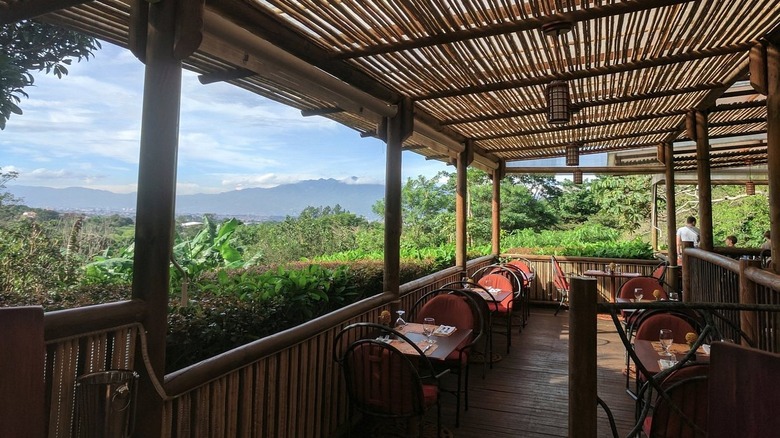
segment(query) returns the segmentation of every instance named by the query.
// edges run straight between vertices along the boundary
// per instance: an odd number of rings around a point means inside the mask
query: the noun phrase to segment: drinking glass
[[[430,344],[436,343],[431,339],[431,337],[436,327],[435,319],[431,317],[426,317],[423,321],[423,333],[427,338],[426,342]]]
[[[676,292],[671,292],[668,294],[670,302],[671,301],[678,301],[679,299],[679,294]]]
[[[399,315],[395,322],[394,328],[399,331],[403,329],[403,327],[407,324],[403,318],[404,313],[406,312],[403,310],[398,310],[395,312]]]
[[[661,345],[664,350],[666,356],[670,356],[671,354],[669,350],[673,342],[673,334],[671,329],[660,329],[659,334],[659,340]]]
[[[634,291],[634,295],[636,299],[637,302],[641,301],[643,297],[643,289],[641,288],[635,288]]]

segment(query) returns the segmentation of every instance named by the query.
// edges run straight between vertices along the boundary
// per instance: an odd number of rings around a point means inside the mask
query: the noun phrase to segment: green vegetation
[[[246,225],[234,219],[220,222],[205,216],[199,226],[177,225],[170,272],[171,278],[168,370],[174,370],[226,350],[294,326],[382,291],[384,227],[336,207],[308,207],[298,216],[275,222]],[[2,189],[17,174],[0,169],[0,299],[4,305],[43,305],[48,311],[129,298],[134,253],[132,220],[118,216],[86,217],[26,208]],[[650,209],[650,180],[646,177],[602,177],[582,185],[560,184],[548,177],[509,177],[502,185],[502,245],[504,252],[637,259],[653,258],[647,235]],[[401,282],[406,282],[454,265],[454,174],[442,173],[431,179],[420,177],[406,181],[402,193],[403,221]],[[759,245],[763,231],[768,228],[768,205],[765,193],[745,197],[740,187],[713,187],[716,243],[730,233],[738,236],[741,246]],[[468,241],[470,259],[490,253],[491,182],[483,172],[469,171]],[[678,191],[679,219],[696,212],[696,198],[685,187]],[[380,213],[384,207],[380,201],[374,208]]]

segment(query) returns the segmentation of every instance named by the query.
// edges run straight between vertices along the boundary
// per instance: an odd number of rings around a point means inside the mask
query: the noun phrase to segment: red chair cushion
[[[438,392],[439,394],[438,386],[434,384],[426,384],[422,386],[423,392],[424,404],[426,407],[431,406],[435,404],[438,398]]]

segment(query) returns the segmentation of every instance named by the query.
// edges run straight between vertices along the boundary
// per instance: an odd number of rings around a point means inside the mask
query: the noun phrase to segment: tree
[[[73,57],[80,61],[88,58],[101,46],[96,39],[52,25],[29,20],[23,20],[18,22],[0,26],[0,78],[0,130],[5,129],[6,122],[12,114],[22,115],[22,111],[19,105],[22,97],[29,97],[23,89],[34,84],[33,71],[43,71],[47,74],[52,73],[60,78],[68,73],[67,66],[71,64]]]
[[[19,201],[12,194],[6,191],[6,183],[18,177],[18,172],[14,171],[3,171],[2,167],[0,167],[0,207],[9,205],[17,203]]]

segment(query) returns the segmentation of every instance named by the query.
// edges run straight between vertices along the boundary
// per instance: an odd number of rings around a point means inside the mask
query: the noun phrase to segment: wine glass
[[[403,327],[407,324],[405,320],[403,318],[404,313],[405,315],[405,310],[397,310],[396,313],[398,314],[398,318],[396,320],[394,325],[395,329],[399,331],[403,329]]]
[[[643,296],[643,289],[641,288],[635,288],[634,290],[634,294],[636,301],[636,302],[640,302],[642,300]]]
[[[670,356],[671,354],[669,350],[673,342],[673,334],[671,329],[660,329],[659,334],[659,340],[661,345],[664,350],[666,356]]]
[[[436,343],[431,339],[431,337],[436,327],[435,323],[435,319],[431,317],[426,317],[423,321],[423,333],[427,338],[426,342],[430,344]]]

